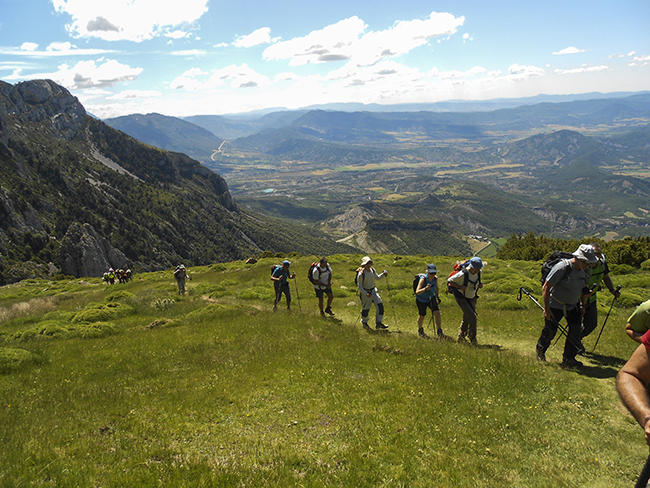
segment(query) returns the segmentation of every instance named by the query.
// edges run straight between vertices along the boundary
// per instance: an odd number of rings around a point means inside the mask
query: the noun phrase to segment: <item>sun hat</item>
[[[578,248],[573,254],[576,258],[582,261],[592,264],[597,263],[598,259],[592,246],[587,244],[581,244]]]
[[[480,269],[483,267],[483,263],[480,257],[474,257],[470,259],[470,261],[469,266],[475,269]]]
[[[365,256],[362,258],[361,265],[362,266],[364,266],[373,261],[372,260],[369,256]]]

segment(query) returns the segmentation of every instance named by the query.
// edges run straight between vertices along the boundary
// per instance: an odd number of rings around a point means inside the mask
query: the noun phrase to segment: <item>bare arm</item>
[[[650,382],[650,353],[645,346],[641,345],[635,351],[631,357],[617,375],[616,384],[617,390],[623,403],[634,417],[644,431],[646,443],[650,446],[650,406],[648,400],[647,387]]]

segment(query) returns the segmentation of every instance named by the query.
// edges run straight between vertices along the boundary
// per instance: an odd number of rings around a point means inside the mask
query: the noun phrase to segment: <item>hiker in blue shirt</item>
[[[273,311],[277,311],[277,305],[279,302],[283,293],[285,294],[287,306],[287,309],[290,310],[291,298],[290,289],[288,279],[294,279],[296,275],[289,272],[290,261],[286,260],[282,263],[282,267],[277,267],[273,272],[271,279],[274,283],[275,293],[275,299],[273,307]]]
[[[416,304],[419,312],[418,321],[418,335],[423,338],[428,338],[424,331],[423,324],[428,309],[430,309],[435,320],[438,338],[444,337],[441,325],[441,316],[439,308],[440,299],[439,296],[439,289],[437,275],[437,269],[434,263],[427,266],[427,274],[420,279],[418,286],[415,292],[416,296]]]

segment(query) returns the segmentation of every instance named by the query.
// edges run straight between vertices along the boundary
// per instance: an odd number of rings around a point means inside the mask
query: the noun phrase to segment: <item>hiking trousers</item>
[[[288,282],[280,285],[278,284],[274,284],[275,288],[275,300],[274,304],[277,305],[280,301],[283,292],[286,298],[287,307],[289,307],[291,302],[291,298],[290,287]]]
[[[581,323],[582,317],[580,307],[575,307],[564,311],[566,310],[555,308],[551,308],[555,320],[550,320],[545,318],[545,324],[537,344],[537,349],[546,352],[557,332],[559,323],[564,316],[566,319],[568,332],[563,353],[563,361],[574,360],[578,350],[578,345],[581,344]]]
[[[457,303],[463,313],[463,318],[461,322],[458,337],[463,338],[467,337],[471,342],[475,342],[477,334],[477,320],[476,307],[477,297],[470,299],[463,297],[454,295]]]
[[[362,324],[367,324],[368,322],[370,308],[374,303],[376,311],[376,315],[375,320],[376,324],[382,323],[383,319],[384,311],[384,306],[382,300],[380,296],[376,289],[370,290],[366,290],[366,292],[372,294],[369,298],[366,293],[360,294],[361,303],[362,305],[361,320]]]

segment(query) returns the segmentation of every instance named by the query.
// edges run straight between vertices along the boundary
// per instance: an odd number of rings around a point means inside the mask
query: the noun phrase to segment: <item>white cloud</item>
[[[73,20],[65,27],[75,37],[97,37],[108,41],[127,40],[138,42],[181,30],[187,31],[208,9],[207,4],[208,0],[185,0],[181,2],[168,2],[156,0],[112,0],[108,3],[104,0],[52,0],[53,6],[57,12],[70,15]]]
[[[367,27],[364,21],[354,16],[313,32],[304,37],[278,42],[264,51],[264,58],[268,60],[277,60],[290,59],[290,66],[322,63],[333,61],[349,60],[357,66],[368,66],[390,57],[395,57],[409,52],[436,37],[453,34],[464,21],[464,17],[455,18],[452,14],[433,12],[428,19],[396,22],[392,27],[386,30],[365,32]]]
[[[271,43],[270,32],[270,28],[266,27],[255,30],[251,34],[244,36],[240,37],[232,44],[236,47],[245,47],[243,48],[251,47],[262,44],[267,44]]]
[[[567,74],[573,74],[586,73],[591,72],[606,71],[610,69],[608,66],[603,65],[599,66],[590,66],[592,67],[583,66],[579,68],[575,68],[566,70],[562,69],[555,69],[555,73],[562,75]]]
[[[20,49],[24,51],[28,51],[32,52],[36,50],[38,48],[38,44],[29,42],[24,42],[20,47]]]
[[[167,37],[174,39],[180,39],[188,37],[192,36],[191,35],[191,33],[185,31],[179,30],[173,30],[175,31],[170,31],[164,34]]]
[[[170,55],[179,56],[201,56],[206,54],[206,52],[202,50],[194,49],[192,50],[185,50],[173,51],[169,53]]]
[[[137,90],[125,90],[121,92],[106,98],[109,100],[121,100],[138,99],[155,98],[163,96],[159,91],[151,90],[147,91]]]
[[[582,50],[575,47],[568,47],[566,48],[561,50],[557,52],[554,52],[551,54],[556,55],[575,54],[585,52],[587,51],[583,49]]]
[[[488,71],[485,67],[476,66],[467,71],[463,72],[455,70],[446,71],[442,72],[437,69],[439,68],[434,68],[427,73],[429,76],[434,77],[441,79],[456,79],[463,78],[472,77],[477,75],[486,73]]]
[[[650,64],[650,55],[645,55],[641,56],[635,56],[631,62],[630,61],[629,66],[644,66]]]
[[[545,76],[545,69],[534,66],[528,66],[520,65],[515,63],[508,68],[508,72],[507,79],[516,81],[534,77]]]
[[[70,42],[52,42],[51,44],[47,46],[46,51],[55,52],[68,52],[75,48]]]
[[[30,75],[29,79],[51,79],[70,90],[79,89],[110,87],[120,82],[131,81],[135,79],[144,70],[141,68],[132,68],[113,60],[99,60],[99,62],[91,61],[81,61],[73,67],[63,64],[58,67],[58,71],[53,73],[42,73]]]
[[[223,86],[229,81],[231,88],[243,88],[254,87],[268,84],[269,78],[256,72],[245,64],[239,66],[233,65],[220,69],[207,72],[196,68],[189,70],[173,80],[170,84],[170,88],[190,91],[209,90]]]

